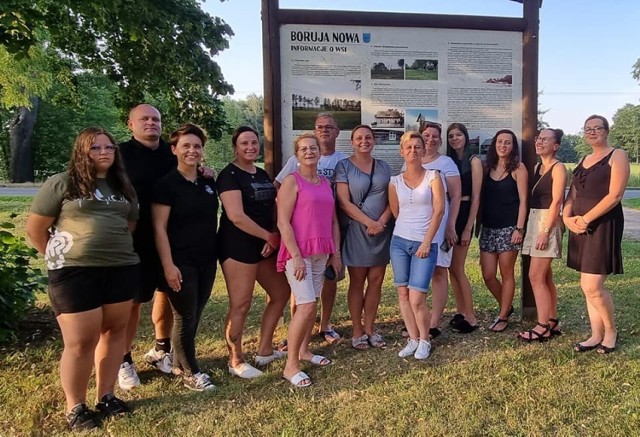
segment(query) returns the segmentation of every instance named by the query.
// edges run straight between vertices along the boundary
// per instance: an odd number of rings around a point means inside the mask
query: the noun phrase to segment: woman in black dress
[[[613,300],[609,291],[604,284],[608,274],[618,274],[623,272],[621,249],[621,244],[624,222],[621,200],[629,178],[630,168],[627,154],[623,150],[615,149],[608,144],[609,124],[605,117],[593,115],[587,118],[584,127],[585,140],[592,147],[592,152],[584,157],[573,172],[573,181],[565,203],[563,214],[563,221],[569,230],[568,255],[567,266],[581,272],[581,286],[586,298],[591,328],[591,337],[575,345],[574,350],[579,353],[595,349],[600,355],[615,351],[618,336],[615,324]]]

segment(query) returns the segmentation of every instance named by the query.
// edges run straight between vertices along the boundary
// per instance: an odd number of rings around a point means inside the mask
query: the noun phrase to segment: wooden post
[[[273,179],[282,166],[281,146],[282,141],[281,124],[281,104],[280,61],[280,40],[278,15],[279,11],[279,0],[262,0],[263,56],[264,110],[264,131],[265,137],[264,148],[265,170]]]
[[[538,58],[539,8],[542,2],[538,0],[523,0],[524,17],[526,25],[523,35],[523,86],[522,95],[523,103],[522,126],[522,161],[527,169],[530,181],[537,158],[535,152],[535,137],[537,133],[538,85]],[[521,262],[522,282],[522,318],[527,319],[534,319],[536,315],[536,308],[532,288],[528,277],[531,257],[523,256]]]

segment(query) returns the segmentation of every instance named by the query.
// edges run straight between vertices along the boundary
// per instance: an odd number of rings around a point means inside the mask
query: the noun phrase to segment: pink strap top
[[[294,231],[296,242],[303,258],[314,255],[323,254],[330,254],[336,251],[332,234],[332,222],[335,209],[335,202],[330,184],[326,178],[320,176],[320,184],[313,184],[302,178],[298,172],[291,173],[296,179],[298,188],[296,201],[292,212],[291,223]],[[277,261],[277,271],[284,271],[286,262],[292,258],[284,244],[281,240]]]

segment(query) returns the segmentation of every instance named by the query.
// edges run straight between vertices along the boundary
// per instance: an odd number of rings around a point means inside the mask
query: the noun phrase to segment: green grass
[[[392,69],[394,70],[382,71],[371,71],[371,79],[374,80],[404,80],[404,69]]]
[[[629,208],[640,210],[640,198],[635,198],[637,199],[629,199],[623,200],[623,206]]]
[[[530,326],[514,319],[505,333],[493,335],[486,328],[496,313],[496,304],[482,283],[478,265],[477,241],[473,243],[468,262],[468,269],[481,328],[468,336],[457,335],[446,329],[436,341],[433,356],[424,362],[396,357],[403,342],[399,333],[401,324],[390,269],[385,280],[378,327],[389,343],[388,349],[357,352],[349,346],[350,328],[346,303],[346,281],[341,282],[334,315],[337,329],[348,339],[332,348],[316,339],[312,349],[330,357],[334,363],[326,368],[304,367],[316,383],[308,390],[295,390],[281,378],[282,362],[269,366],[264,377],[250,382],[230,377],[226,371],[227,355],[223,339],[224,318],[227,307],[226,292],[220,274],[203,318],[198,339],[198,353],[203,368],[209,372],[219,389],[210,394],[189,392],[172,379],[147,368],[141,358],[153,341],[148,305],[143,308],[143,318],[134,357],[138,364],[143,385],[131,393],[116,392],[136,409],[131,416],[104,424],[103,434],[126,436],[202,435],[247,436],[277,435],[386,436],[415,435],[563,435],[637,435],[640,425],[640,351],[637,291],[640,287],[640,242],[624,241],[625,274],[611,277],[607,284],[613,290],[620,336],[620,350],[609,356],[573,353],[572,344],[588,336],[588,320],[577,273],[566,268],[562,261],[554,261],[554,270],[559,289],[559,309],[564,335],[544,344],[523,344],[514,338],[518,330]],[[64,401],[57,371],[62,345],[45,293],[39,295],[38,306],[21,334],[21,342],[0,348],[0,435],[47,435],[65,432]],[[244,346],[249,359],[257,350],[259,319],[264,303],[264,293],[258,289],[245,331]],[[286,336],[284,325],[275,333],[278,341]],[[452,301],[443,320],[443,327],[452,315]],[[89,399],[96,395],[91,385]]]
[[[405,71],[405,80],[438,80],[438,72],[436,71],[417,70],[406,68]]]

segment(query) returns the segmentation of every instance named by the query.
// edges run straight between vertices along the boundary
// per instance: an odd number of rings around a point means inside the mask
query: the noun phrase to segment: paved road
[[[38,187],[6,187],[2,186],[0,189],[0,196],[33,196],[38,191]]]

